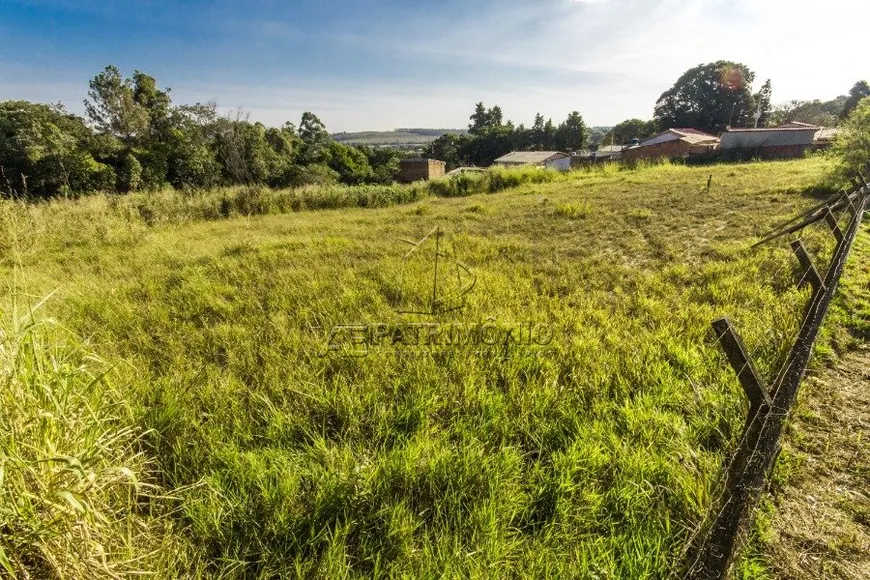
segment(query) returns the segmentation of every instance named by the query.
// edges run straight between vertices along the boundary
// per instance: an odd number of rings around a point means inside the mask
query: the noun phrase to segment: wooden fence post
[[[797,257],[804,271],[804,273],[799,282],[799,286],[802,286],[805,282],[809,282],[812,286],[815,293],[825,290],[824,283],[807,252],[801,240],[794,240],[791,244],[792,249]]]
[[[759,411],[747,421],[743,436],[726,471],[723,495],[717,500],[718,511],[696,552],[687,563],[685,578],[693,580],[722,580],[727,578],[740,541],[740,535],[752,518],[752,510],[767,482],[778,452],[780,440],[819,335],[860,227],[863,213],[870,197],[870,188],[864,186],[852,192],[855,197],[854,204],[848,192],[846,199],[836,202],[836,208],[848,205],[853,215],[834,251],[824,282],[819,281],[817,289],[808,306],[806,316],[787,358],[768,394],[761,385],[742,344],[727,319],[720,319],[712,324],[751,401],[759,401]],[[807,276],[818,275],[801,242],[797,240],[792,246],[807,271]],[[812,223],[826,217],[821,211]]]
[[[844,237],[842,231],[839,227],[837,220],[828,206],[825,213],[825,220],[836,240],[838,244],[843,242]]]
[[[748,355],[742,340],[727,317],[723,317],[714,321],[712,325],[718,339],[750,402],[750,417],[754,416],[757,411],[764,405],[770,406],[771,399],[751,360]]]

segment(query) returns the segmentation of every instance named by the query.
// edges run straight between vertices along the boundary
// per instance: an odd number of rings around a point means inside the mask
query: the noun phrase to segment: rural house
[[[625,145],[617,144],[611,145],[600,145],[596,151],[581,151],[571,156],[571,167],[578,167],[592,164],[600,162],[614,161],[620,159],[622,151],[627,147]]]
[[[504,167],[529,166],[537,166],[544,167],[550,162],[563,158],[569,158],[567,154],[555,151],[515,151],[500,157],[494,160],[493,165]]]
[[[816,134],[814,138],[813,145],[813,149],[825,149],[831,146],[840,131],[836,128],[826,128],[822,127]]]
[[[566,172],[571,169],[572,156],[559,156],[559,157],[555,157],[549,160],[545,163],[545,167],[559,171]]]
[[[613,144],[609,145],[602,145],[597,148],[597,150],[592,153],[592,157],[595,162],[616,160],[620,158],[622,153],[626,146],[621,144]]]
[[[622,151],[621,158],[628,161],[640,159],[655,159],[683,157],[708,153],[716,149],[719,143],[719,138],[695,129],[687,128],[678,128],[665,130],[654,136],[639,142],[636,146],[628,147]]]
[[[802,156],[806,151],[815,145],[822,146],[829,144],[834,134],[832,130],[809,124],[796,122],[792,122],[777,127],[767,128],[746,128],[728,129],[721,137],[721,148],[725,157],[758,157],[764,159],[791,158]]]
[[[446,162],[437,160],[421,158],[405,159],[400,161],[400,171],[398,181],[404,183],[410,183],[416,181],[424,181],[445,176]]]

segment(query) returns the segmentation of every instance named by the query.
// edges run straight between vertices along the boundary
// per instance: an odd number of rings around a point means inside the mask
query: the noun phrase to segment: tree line
[[[170,186],[185,190],[237,184],[261,184],[279,188],[340,182],[345,184],[390,183],[396,178],[403,153],[393,149],[346,145],[333,140],[316,114],[304,112],[298,126],[288,122],[277,128],[250,121],[242,111],[220,115],[215,104],[173,105],[168,88],[161,88],[154,78],[138,70],[126,79],[118,68],[110,65],[90,80],[84,118],[68,113],[63,106],[16,101],[0,102],[0,194],[44,197],[102,191],[126,192]],[[767,80],[755,94],[752,90],[755,74],[744,63],[719,61],[690,68],[656,101],[652,120],[629,119],[616,125],[600,139],[603,144],[627,144],[670,128],[693,128],[717,135],[729,127],[774,126],[794,120],[832,127],[847,117],[870,92],[868,83],[860,80],[847,94],[830,101],[794,101],[773,107],[771,80]],[[589,146],[591,133],[579,112],[573,111],[558,126],[538,112],[530,127],[504,119],[501,108],[477,102],[466,134],[445,133],[427,145],[422,155],[446,161],[449,169],[463,165],[486,166],[510,151],[548,150],[579,151]]]
[[[653,118],[649,120],[631,119],[619,123],[604,137],[602,142],[626,144],[635,139],[646,139],[667,128],[692,128],[717,135],[729,128],[772,127],[795,121],[830,127],[836,126],[850,115],[863,97],[870,96],[870,85],[865,81],[858,81],[847,94],[828,101],[791,101],[777,105],[772,105],[772,83],[768,78],[756,93],[751,92],[756,74],[743,64],[729,61],[718,61],[693,67],[680,76],[673,86],[662,94],[656,101]]]
[[[402,154],[396,150],[349,146],[333,141],[322,121],[310,111],[303,114],[298,126],[288,122],[276,129],[251,120],[241,111],[221,116],[215,104],[173,105],[169,89],[162,89],[154,78],[138,70],[126,79],[117,67],[109,65],[91,80],[85,105],[86,119],[67,112],[62,105],[11,101],[0,102],[0,193],[32,197],[81,194],[96,191],[125,192],[171,186],[181,189],[240,184],[260,184],[276,187],[292,187],[322,183],[391,183],[397,173]]]
[[[680,76],[671,88],[662,93],[655,103],[653,118],[648,120],[633,118],[620,122],[599,140],[602,145],[616,144],[623,145],[648,138],[668,128],[691,128],[718,135],[730,127],[768,127],[798,121],[824,126],[835,126],[849,115],[863,97],[870,95],[870,85],[864,81],[857,82],[848,94],[829,101],[792,101],[776,106],[772,105],[772,84],[770,79],[766,80],[756,93],[752,91],[755,75],[745,64],[723,60],[693,67]],[[430,144],[425,151],[426,155],[447,161],[449,167],[464,165],[486,166],[499,156],[514,150],[542,150],[577,151],[589,145],[589,132],[579,112],[573,112],[558,127],[538,113],[531,128],[503,121],[501,107],[486,108],[483,103],[478,103],[472,115],[468,133],[463,135],[445,134]]]
[[[497,158],[512,151],[539,151],[543,150],[578,151],[587,146],[589,139],[589,132],[581,114],[576,111],[571,112],[564,121],[555,126],[551,118],[545,121],[543,115],[538,112],[530,128],[522,124],[515,126],[511,120],[504,121],[502,109],[498,105],[488,108],[480,101],[471,116],[468,132],[464,134],[446,133],[429,144],[424,150],[423,155],[445,161],[449,168],[461,166],[488,166]]]

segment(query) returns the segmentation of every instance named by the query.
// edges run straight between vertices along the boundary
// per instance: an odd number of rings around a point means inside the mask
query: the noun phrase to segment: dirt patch
[[[870,344],[863,344],[859,349],[846,355],[835,368],[827,369],[808,379],[803,387],[798,408],[785,440],[778,475],[788,483],[781,486],[774,484],[776,512],[773,516],[771,534],[765,550],[770,571],[780,579],[870,579]]]

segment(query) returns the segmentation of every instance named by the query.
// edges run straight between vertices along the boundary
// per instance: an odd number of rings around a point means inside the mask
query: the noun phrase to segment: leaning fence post
[[[770,389],[773,401],[749,418],[740,442],[727,468],[723,494],[716,502],[718,510],[709,528],[687,563],[685,578],[689,580],[722,580],[726,578],[740,543],[741,534],[752,519],[752,510],[767,481],[776,456],[779,443],[818,338],[861,224],[864,210],[868,203],[870,188],[858,190],[853,204],[848,191],[834,206],[839,209],[848,203],[854,217],[842,233],[843,239],[836,247],[825,277],[822,291],[814,295],[808,307],[806,318],[800,329],[786,361]],[[741,383],[749,396],[761,384],[755,373],[744,372],[751,363],[727,319],[722,319],[713,323],[732,364],[741,376]],[[814,222],[825,218],[824,213],[819,213]],[[762,400],[766,399],[765,390],[760,389]]]
[[[756,411],[764,405],[770,406],[771,399],[763,383],[759,377],[740,337],[727,317],[723,317],[714,321],[712,325],[721,345],[745,392],[750,402],[750,417],[754,416]]]
[[[800,280],[799,285],[803,285],[807,281],[811,284],[815,293],[817,293],[824,290],[824,283],[807,252],[801,240],[794,240],[791,244],[792,249],[797,257],[801,265],[805,272]]]
[[[854,204],[852,202],[851,198],[847,195],[845,199],[847,205],[846,206],[849,212],[853,218],[857,215],[858,211]]]
[[[844,237],[842,231],[839,227],[836,217],[833,214],[830,208],[831,207],[827,207],[825,213],[825,220],[836,240],[838,244],[843,242]]]

